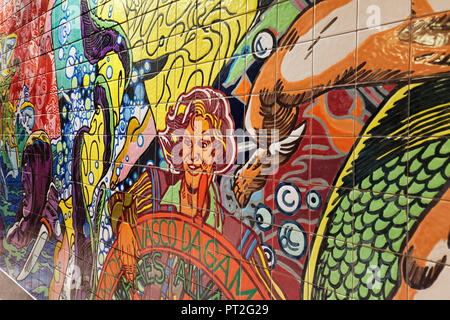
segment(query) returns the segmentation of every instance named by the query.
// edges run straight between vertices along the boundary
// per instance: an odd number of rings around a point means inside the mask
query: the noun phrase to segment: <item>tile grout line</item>
[[[33,296],[24,288],[17,282],[17,280],[12,277],[6,272],[1,268],[0,269],[0,270],[5,276],[9,278],[9,280],[13,282],[15,284],[25,293],[33,300],[38,300]],[[9,299],[1,299],[4,300],[11,300]],[[24,300],[23,298],[22,300]]]

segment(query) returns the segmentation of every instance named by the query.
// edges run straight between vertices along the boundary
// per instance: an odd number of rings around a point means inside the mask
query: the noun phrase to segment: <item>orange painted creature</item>
[[[411,9],[397,16],[395,22],[370,28],[358,26],[360,30],[356,31],[358,0],[326,0],[318,3],[312,8],[299,15],[280,40],[278,48],[271,54],[261,69],[252,87],[245,117],[245,127],[258,146],[252,157],[237,171],[233,186],[234,193],[239,204],[242,208],[247,205],[252,194],[264,187],[267,175],[273,174],[273,169],[286,163],[297,150],[303,136],[307,134],[307,122],[302,116],[303,108],[324,93],[337,87],[341,89],[378,83],[406,83],[450,72],[450,15],[445,1],[433,0],[413,0]],[[377,1],[377,5],[386,12],[392,5],[387,1]],[[330,136],[342,134],[329,130]],[[354,128],[349,128],[352,136]],[[328,117],[323,113],[320,117]]]

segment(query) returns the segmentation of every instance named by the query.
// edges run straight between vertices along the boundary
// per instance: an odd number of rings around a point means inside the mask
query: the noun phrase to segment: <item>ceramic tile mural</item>
[[[37,299],[248,299],[271,300],[362,299],[449,299],[450,265],[450,1],[446,0],[195,0],[0,0],[0,134],[0,267]]]

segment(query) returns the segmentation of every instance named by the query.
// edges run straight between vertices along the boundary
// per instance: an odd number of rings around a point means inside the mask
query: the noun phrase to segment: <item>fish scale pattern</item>
[[[373,164],[371,168],[354,168],[344,178],[344,187],[350,187],[350,181],[355,180],[354,188],[340,189],[336,204],[329,214],[330,219],[324,233],[326,240],[322,242],[314,278],[318,285],[313,290],[312,299],[389,299],[395,294],[401,280],[401,255],[407,240],[408,235],[439,199],[440,195],[448,189],[450,174],[450,141],[438,135],[445,135],[450,126],[449,121],[442,121],[438,129],[434,126],[429,126],[435,135],[425,135],[411,139],[394,137],[392,139],[362,138],[359,143],[364,146],[349,157],[348,161],[358,166],[357,158],[363,153],[372,153],[371,160]],[[422,116],[421,124],[426,123],[427,114],[421,112],[425,106],[431,109],[436,105],[440,106],[440,117],[436,123],[450,115],[450,104],[442,104],[438,97],[431,98],[425,95],[418,99],[418,90],[409,92],[412,101],[416,101],[416,108],[411,108],[411,118]],[[389,101],[384,106],[386,114],[377,129],[386,128],[386,137],[396,127],[391,124],[392,117],[407,99],[407,94],[401,100]],[[381,154],[380,144],[389,143],[393,152]],[[418,85],[426,92],[430,83]],[[359,172],[358,179],[353,178],[354,171]],[[366,172],[365,176],[361,176],[360,172]],[[409,125],[409,130],[416,129]],[[403,118],[407,114],[403,110]]]

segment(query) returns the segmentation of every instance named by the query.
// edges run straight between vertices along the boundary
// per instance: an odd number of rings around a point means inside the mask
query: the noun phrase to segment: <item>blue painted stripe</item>
[[[250,230],[247,230],[242,240],[240,245],[239,245],[238,249],[239,253],[241,251],[243,246],[247,239],[250,233]]]
[[[254,239],[254,240],[249,249],[246,256],[246,259],[249,259],[250,255],[251,257],[252,252],[254,249],[257,243],[257,239]]]

